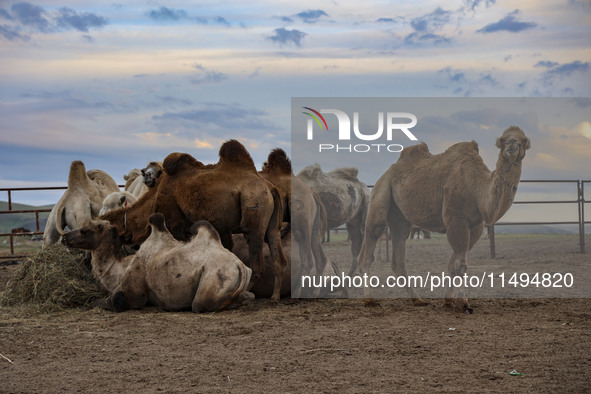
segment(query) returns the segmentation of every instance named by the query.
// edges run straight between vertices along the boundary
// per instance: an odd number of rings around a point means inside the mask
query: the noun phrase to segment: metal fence
[[[55,187],[39,187],[17,188],[0,188],[0,193],[5,192],[7,193],[7,210],[0,211],[0,223],[3,215],[25,213],[35,214],[35,231],[20,232],[0,233],[0,237],[5,236],[9,236],[10,248],[10,255],[1,255],[0,260],[13,259],[20,259],[26,257],[27,254],[16,255],[14,252],[14,237],[31,236],[35,235],[40,236],[44,233],[41,230],[41,225],[39,221],[39,214],[49,212],[52,210],[50,209],[15,210],[11,209],[13,204],[12,195],[14,192],[33,191],[67,190],[67,186],[57,186]],[[119,185],[119,187],[123,187],[125,185]]]
[[[582,254],[586,252],[585,243],[585,224],[591,224],[591,221],[585,221],[584,210],[585,212],[585,205],[591,202],[585,200],[585,184],[591,184],[591,180],[521,180],[520,183],[547,183],[574,184],[576,187],[576,198],[571,200],[548,200],[516,201],[512,204],[563,204],[576,205],[578,212],[578,221],[546,221],[524,222],[498,222],[488,228],[489,233],[490,251],[491,258],[495,257],[496,253],[495,226],[518,225],[578,225],[579,239],[579,250]],[[20,188],[0,188],[0,192],[7,192],[8,200],[8,210],[0,211],[0,220],[3,215],[22,213],[28,213],[35,214],[36,220],[36,230],[22,233],[0,233],[0,236],[8,236],[10,240],[10,255],[0,256],[0,260],[7,259],[17,259],[25,257],[27,255],[14,255],[14,237],[24,236],[39,235],[43,234],[39,221],[39,214],[45,212],[50,212],[50,209],[16,210],[12,210],[12,193],[22,191],[35,191],[64,190],[68,188],[64,186],[60,187],[42,187]],[[339,228],[331,230],[346,230],[346,228]],[[387,257],[389,255],[387,246]]]

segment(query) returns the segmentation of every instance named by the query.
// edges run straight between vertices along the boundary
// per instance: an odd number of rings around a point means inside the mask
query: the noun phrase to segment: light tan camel
[[[190,309],[194,312],[211,312],[241,305],[253,299],[253,295],[245,291],[250,279],[251,271],[233,254],[222,246],[218,234],[208,222],[202,221],[195,224],[192,230],[197,234],[187,243],[175,240],[165,227],[163,215],[158,213],[150,216],[151,233],[135,255],[121,258],[118,232],[116,228],[106,221],[94,221],[81,229],[64,234],[63,242],[69,247],[77,247],[92,250],[93,273],[98,282],[111,293],[110,297],[97,301],[97,306],[119,312],[129,309],[139,309],[148,303],[168,310],[179,310]],[[110,277],[108,283],[103,279]]]
[[[56,205],[52,208],[45,227],[43,238],[43,249],[55,243],[64,232],[66,225],[70,230],[82,227],[90,222],[94,218],[98,216],[101,209],[104,198],[109,194],[113,192],[119,191],[119,187],[111,177],[103,171],[99,170],[91,170],[86,172],[84,163],[80,161],[72,161],[68,179],[68,187]]]
[[[483,224],[490,225],[499,220],[512,205],[521,175],[522,161],[531,142],[519,127],[511,126],[497,140],[496,145],[500,150],[495,170],[491,172],[480,157],[476,141],[454,144],[442,154],[432,155],[424,143],[404,149],[399,158],[380,178],[372,190],[364,240],[358,260],[360,274],[368,273],[372,260],[376,242],[388,222],[392,236],[393,246],[392,268],[398,276],[406,276],[405,259],[405,245],[412,223],[422,228],[447,234],[448,241],[453,251],[449,264],[449,272],[452,277],[465,275],[467,268],[467,253],[481,237]],[[449,287],[446,292],[446,305],[471,314],[464,288]],[[406,288],[417,305],[423,304],[412,287]],[[367,304],[371,304],[369,287],[364,290]]]
[[[328,230],[346,224],[347,229],[351,242],[352,261],[351,270],[355,267],[357,257],[361,247],[369,197],[369,190],[366,185],[357,178],[358,168],[340,168],[327,173],[323,172],[318,163],[303,169],[297,176],[315,191],[320,198],[326,210]]]

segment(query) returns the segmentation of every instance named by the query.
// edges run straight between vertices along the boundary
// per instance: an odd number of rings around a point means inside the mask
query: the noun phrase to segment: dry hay
[[[89,264],[85,263],[85,254],[81,251],[69,251],[64,245],[56,244],[26,259],[15,272],[7,284],[5,289],[0,295],[0,305],[7,306],[16,306],[20,304],[33,304],[43,311],[58,310],[62,308],[81,307],[89,307],[93,301],[104,296],[92,276]]]

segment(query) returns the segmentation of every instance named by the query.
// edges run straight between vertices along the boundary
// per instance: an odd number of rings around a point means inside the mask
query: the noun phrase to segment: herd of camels
[[[405,148],[397,161],[388,168],[371,190],[358,179],[357,168],[343,168],[325,173],[318,164],[306,167],[296,176],[285,152],[278,148],[271,152],[261,171],[257,170],[247,149],[237,140],[226,141],[220,148],[218,163],[205,165],[187,153],[172,153],[161,162],[151,162],[143,171],[135,170],[126,178],[129,187],[139,178],[135,193],[121,192],[111,177],[99,170],[86,171],[83,162],[72,162],[67,190],[51,212],[44,234],[44,248],[60,239],[67,245],[92,250],[93,276],[110,295],[98,305],[115,310],[136,308],[150,302],[167,309],[216,310],[249,301],[254,296],[270,296],[274,300],[290,295],[290,282],[294,280],[292,297],[306,295],[297,275],[290,275],[292,264],[300,274],[340,275],[339,268],[324,255],[321,239],[327,229],[346,225],[351,242],[351,260],[349,275],[369,274],[377,242],[388,224],[393,245],[392,268],[396,275],[406,276],[405,259],[406,241],[413,226],[424,230],[445,233],[452,250],[448,271],[451,276],[463,276],[467,269],[467,254],[481,236],[484,225],[494,224],[511,206],[520,180],[522,161],[531,143],[520,128],[511,125],[497,140],[498,158],[495,170],[490,171],[480,157],[477,142],[460,142],[433,156],[425,143]],[[462,312],[472,313],[463,288],[451,286],[446,290],[445,305]],[[185,296],[177,303],[167,300],[164,289],[174,288]],[[118,250],[122,245],[136,245],[137,255],[123,256]],[[411,286],[406,288],[415,305],[425,304]],[[196,238],[205,239],[208,246],[187,248]],[[363,288],[367,306],[372,304],[370,288]],[[215,265],[221,258],[209,256],[227,256],[231,263]],[[195,223],[206,222],[205,230],[195,230]],[[222,292],[225,298],[213,298],[215,288]],[[292,241],[299,252],[290,258]],[[113,207],[102,206],[109,196]],[[234,252],[229,257],[218,249]],[[159,276],[149,272],[165,272]],[[209,234],[200,238],[200,231]]]

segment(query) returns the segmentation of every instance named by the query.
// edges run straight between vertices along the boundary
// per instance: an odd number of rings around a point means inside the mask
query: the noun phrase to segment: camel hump
[[[141,174],[140,170],[136,168],[137,169],[130,170],[128,174],[123,175],[123,179],[127,182],[131,183],[136,178],[141,175]]]
[[[271,152],[268,157],[267,162],[267,170],[270,171],[276,170],[284,174],[292,174],[292,167],[291,162],[286,153],[283,149],[279,148],[274,148]]]
[[[162,166],[167,175],[171,176],[188,169],[195,169],[202,168],[205,166],[189,154],[185,153],[174,152],[168,155],[164,160]]]
[[[200,220],[192,225],[190,230],[192,234],[204,236],[219,243],[222,243],[219,234],[210,222],[204,220]]]
[[[317,178],[323,173],[321,168],[319,164],[317,162],[313,165],[308,166],[301,170],[298,176],[304,177],[308,179],[315,179]]]
[[[256,171],[255,165],[251,156],[242,143],[234,139],[232,139],[223,143],[219,151],[220,162],[228,163],[251,167]]]
[[[153,229],[157,230],[160,232],[165,232],[166,230],[163,214],[159,213],[153,213],[149,218],[149,222]]]
[[[88,182],[88,178],[85,167],[84,162],[77,160],[71,163],[71,165],[68,180],[68,188],[73,188],[79,185],[84,184]]]
[[[355,182],[359,181],[358,178],[358,169],[354,167],[347,167],[345,168],[339,168],[332,171],[329,174],[339,178],[344,179]]]
[[[399,160],[405,160],[409,159],[412,160],[416,160],[421,158],[430,157],[432,156],[426,143],[425,142],[405,148],[404,148],[400,155]]]

